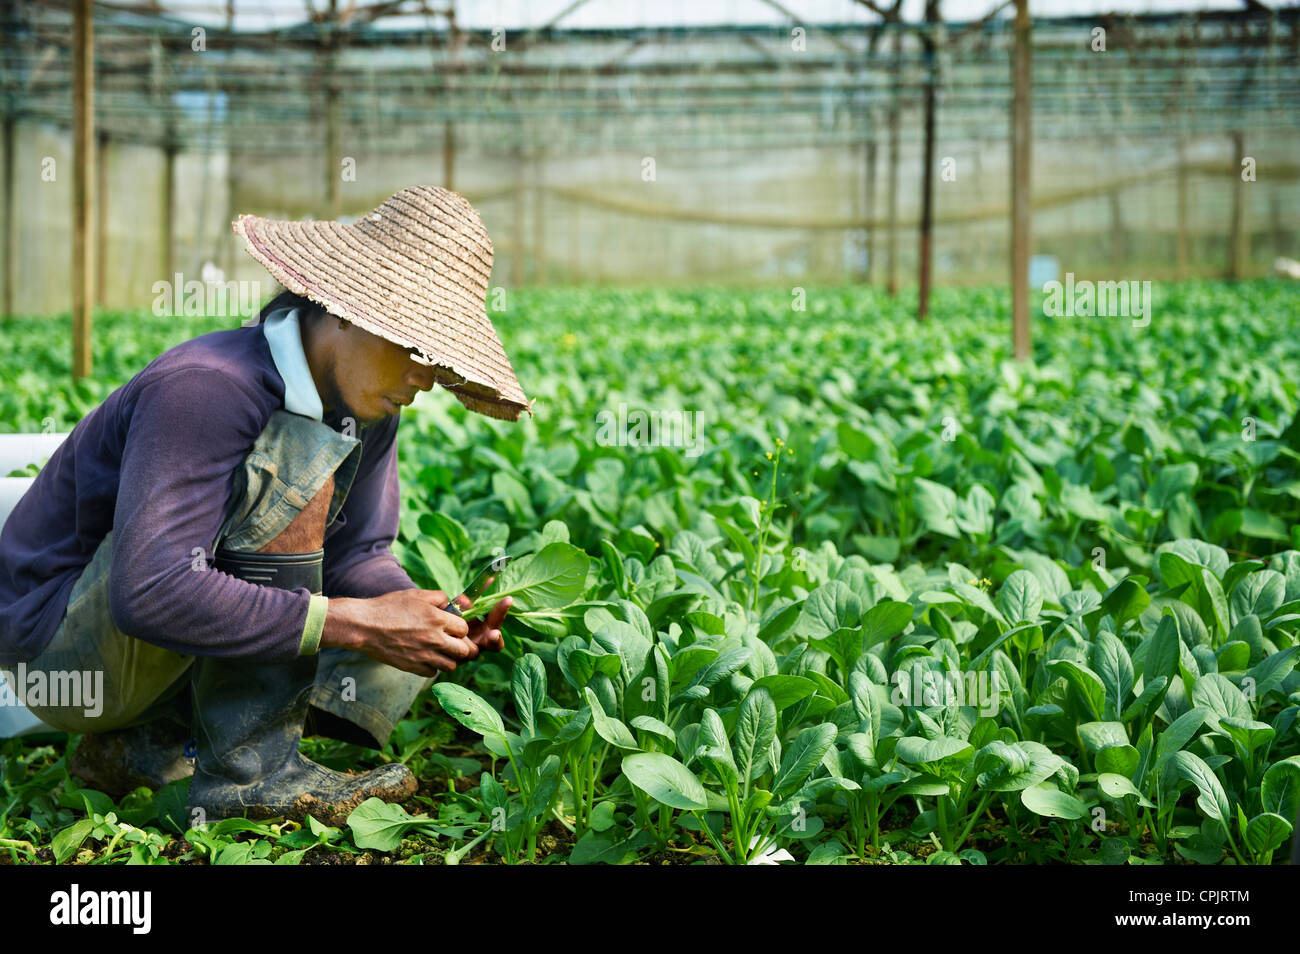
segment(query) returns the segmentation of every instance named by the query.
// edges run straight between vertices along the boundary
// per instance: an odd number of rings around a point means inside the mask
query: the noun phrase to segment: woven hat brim
[[[243,214],[231,225],[249,253],[285,288],[325,307],[328,311],[376,335],[420,352],[421,363],[435,367],[435,382],[450,391],[467,409],[498,419],[514,421],[532,411],[481,300],[477,301],[456,283],[436,274],[421,274],[406,260],[353,225],[329,221],[285,221]]]

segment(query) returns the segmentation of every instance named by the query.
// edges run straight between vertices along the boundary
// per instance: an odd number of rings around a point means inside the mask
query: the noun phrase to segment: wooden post
[[[872,283],[875,267],[877,236],[874,222],[875,212],[875,199],[877,176],[877,161],[876,122],[877,114],[873,110],[870,134],[871,138],[866,145],[866,174],[864,212],[866,223],[866,244],[867,258],[864,278],[867,285]]]
[[[875,270],[877,235],[874,221],[877,184],[879,110],[873,107],[868,113],[869,123],[868,138],[865,145],[865,164],[864,203],[866,265],[863,274],[864,283],[871,284]],[[871,34],[868,45],[869,62],[868,67],[874,70],[877,47],[883,33],[878,28]]]
[[[1188,225],[1187,221],[1188,205],[1188,176],[1185,138],[1180,137],[1178,147],[1177,182],[1177,213],[1176,252],[1177,274],[1180,279],[1186,279],[1188,275]]]
[[[888,216],[887,227],[888,259],[887,291],[892,297],[897,290],[898,254],[898,179],[899,157],[899,95],[896,87],[892,92],[888,120]],[[901,81],[902,48],[902,31],[896,25],[893,39],[895,59],[895,81]]]
[[[176,141],[169,137],[164,146],[164,169],[162,189],[163,193],[163,208],[161,226],[161,264],[165,281],[171,283],[175,281],[174,266],[174,229],[175,207],[175,166],[178,151]],[[179,296],[184,289],[176,289],[175,294]]]
[[[926,21],[928,29],[923,35],[923,44],[926,56],[927,74],[925,98],[923,163],[922,178],[922,201],[919,237],[919,280],[918,319],[923,321],[927,317],[931,275],[931,252],[933,213],[933,174],[937,75],[936,46],[933,30],[938,21],[938,0],[926,0]]]
[[[232,224],[239,214],[237,198],[235,145],[236,141],[234,109],[234,102],[231,90],[226,90],[227,117],[226,216],[222,231],[225,239],[225,260],[224,273],[226,280],[233,280],[240,241],[233,229]]]
[[[341,200],[340,189],[341,167],[340,138],[341,106],[336,72],[337,68],[337,0],[330,0],[330,12],[329,17],[330,33],[326,41],[326,71],[325,84],[326,114],[326,192],[329,218],[336,219],[341,215]]]
[[[1236,280],[1244,278],[1249,266],[1249,238],[1246,228],[1246,215],[1247,199],[1245,189],[1246,183],[1242,176],[1241,161],[1245,154],[1243,135],[1241,131],[1233,132],[1233,156],[1232,165],[1234,181],[1229,257],[1229,278]]]
[[[73,56],[74,66],[73,115],[74,128],[72,250],[73,344],[72,366],[74,379],[91,375],[93,364],[92,333],[92,306],[94,263],[90,236],[91,218],[94,202],[94,183],[92,177],[94,169],[94,63],[93,0],[76,0],[74,15]]]
[[[1121,189],[1117,186],[1110,193],[1110,201],[1112,224],[1112,264],[1117,268],[1123,268],[1126,258],[1126,239],[1120,198],[1121,194]]]
[[[515,166],[514,227],[514,251],[512,265],[512,279],[516,289],[523,287],[524,279],[525,191],[523,169],[522,141],[514,149]],[[515,135],[521,135],[517,129]]]
[[[544,284],[546,280],[545,217],[545,159],[540,145],[534,148],[533,155],[534,180],[533,229],[533,272],[532,279],[535,284]]]
[[[447,60],[446,81],[444,87],[447,102],[452,102],[451,92],[454,86],[455,67],[460,47],[460,37],[456,20],[455,1],[448,3],[447,50]],[[443,156],[444,173],[443,178],[444,188],[455,192],[454,180],[456,143],[455,125],[449,118],[444,125]]]
[[[96,204],[95,227],[95,276],[96,280],[95,303],[101,307],[105,305],[105,284],[107,269],[107,244],[106,239],[108,212],[107,204],[108,184],[107,178],[108,134],[101,130],[98,135],[98,147],[96,153]]]
[[[1019,360],[1029,360],[1031,353],[1028,270],[1032,241],[1032,95],[1031,24],[1027,0],[1016,0],[1015,26],[1015,53],[1013,65],[1014,98],[1013,102],[1011,183],[1012,199],[1012,237],[1011,264],[1013,335],[1014,357]]]
[[[14,177],[14,161],[16,126],[14,117],[10,114],[5,117],[3,125],[4,142],[3,147],[4,176],[3,185],[4,195],[3,199],[4,217],[2,226],[3,230],[4,282],[3,315],[7,317],[14,314],[14,304],[13,285],[15,272],[14,261],[13,225]]]
[[[454,177],[455,153],[456,147],[454,123],[448,120],[445,125],[443,149],[444,181],[444,188],[455,192]]]

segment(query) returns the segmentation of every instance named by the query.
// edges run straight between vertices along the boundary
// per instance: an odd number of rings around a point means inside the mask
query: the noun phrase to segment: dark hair
[[[314,321],[328,314],[327,309],[305,297],[284,289],[264,305],[259,315],[259,323],[264,322],[267,316],[273,311],[282,307],[296,307],[302,309],[302,319],[309,321]]]

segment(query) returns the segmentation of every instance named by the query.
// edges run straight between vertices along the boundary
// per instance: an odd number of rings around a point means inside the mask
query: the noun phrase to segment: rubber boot
[[[190,728],[191,717],[188,692],[191,676],[188,672],[132,724],[116,730],[83,734],[68,762],[68,770],[84,787],[106,793],[116,801],[140,787],[156,790],[168,784],[191,776],[194,770],[193,743]]]
[[[368,797],[397,802],[416,793],[417,783],[405,765],[390,764],[359,775],[336,772],[303,757],[298,750],[319,660],[313,654],[287,663],[273,664],[209,657],[196,660],[192,695],[198,747],[196,767],[190,789],[190,810],[201,809],[206,819],[242,816],[253,818],[285,817],[301,821],[309,814],[338,828],[345,824],[347,815]],[[332,480],[283,533],[260,553],[217,552],[216,568],[260,585],[321,592],[323,550],[285,553],[272,552],[287,543],[299,545],[323,539],[324,523],[320,501],[329,502]],[[302,525],[320,517],[304,535]]]

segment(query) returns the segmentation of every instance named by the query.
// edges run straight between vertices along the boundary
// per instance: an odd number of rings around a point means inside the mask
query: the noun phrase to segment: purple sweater
[[[30,662],[44,650],[61,623],[73,585],[108,531],[114,532],[110,582],[110,610],[115,624],[125,634],[182,654],[285,662],[297,657],[310,601],[308,589],[288,590],[254,585],[213,569],[192,570],[192,550],[200,546],[210,558],[237,470],[275,410],[283,408],[284,388],[260,324],[202,335],[165,352],[75,426],[5,522],[0,538],[0,665]],[[371,597],[415,586],[389,550],[398,530],[399,506],[396,440],[397,416],[357,431],[363,445],[360,465],[346,502],[326,533],[322,593],[328,597]]]

